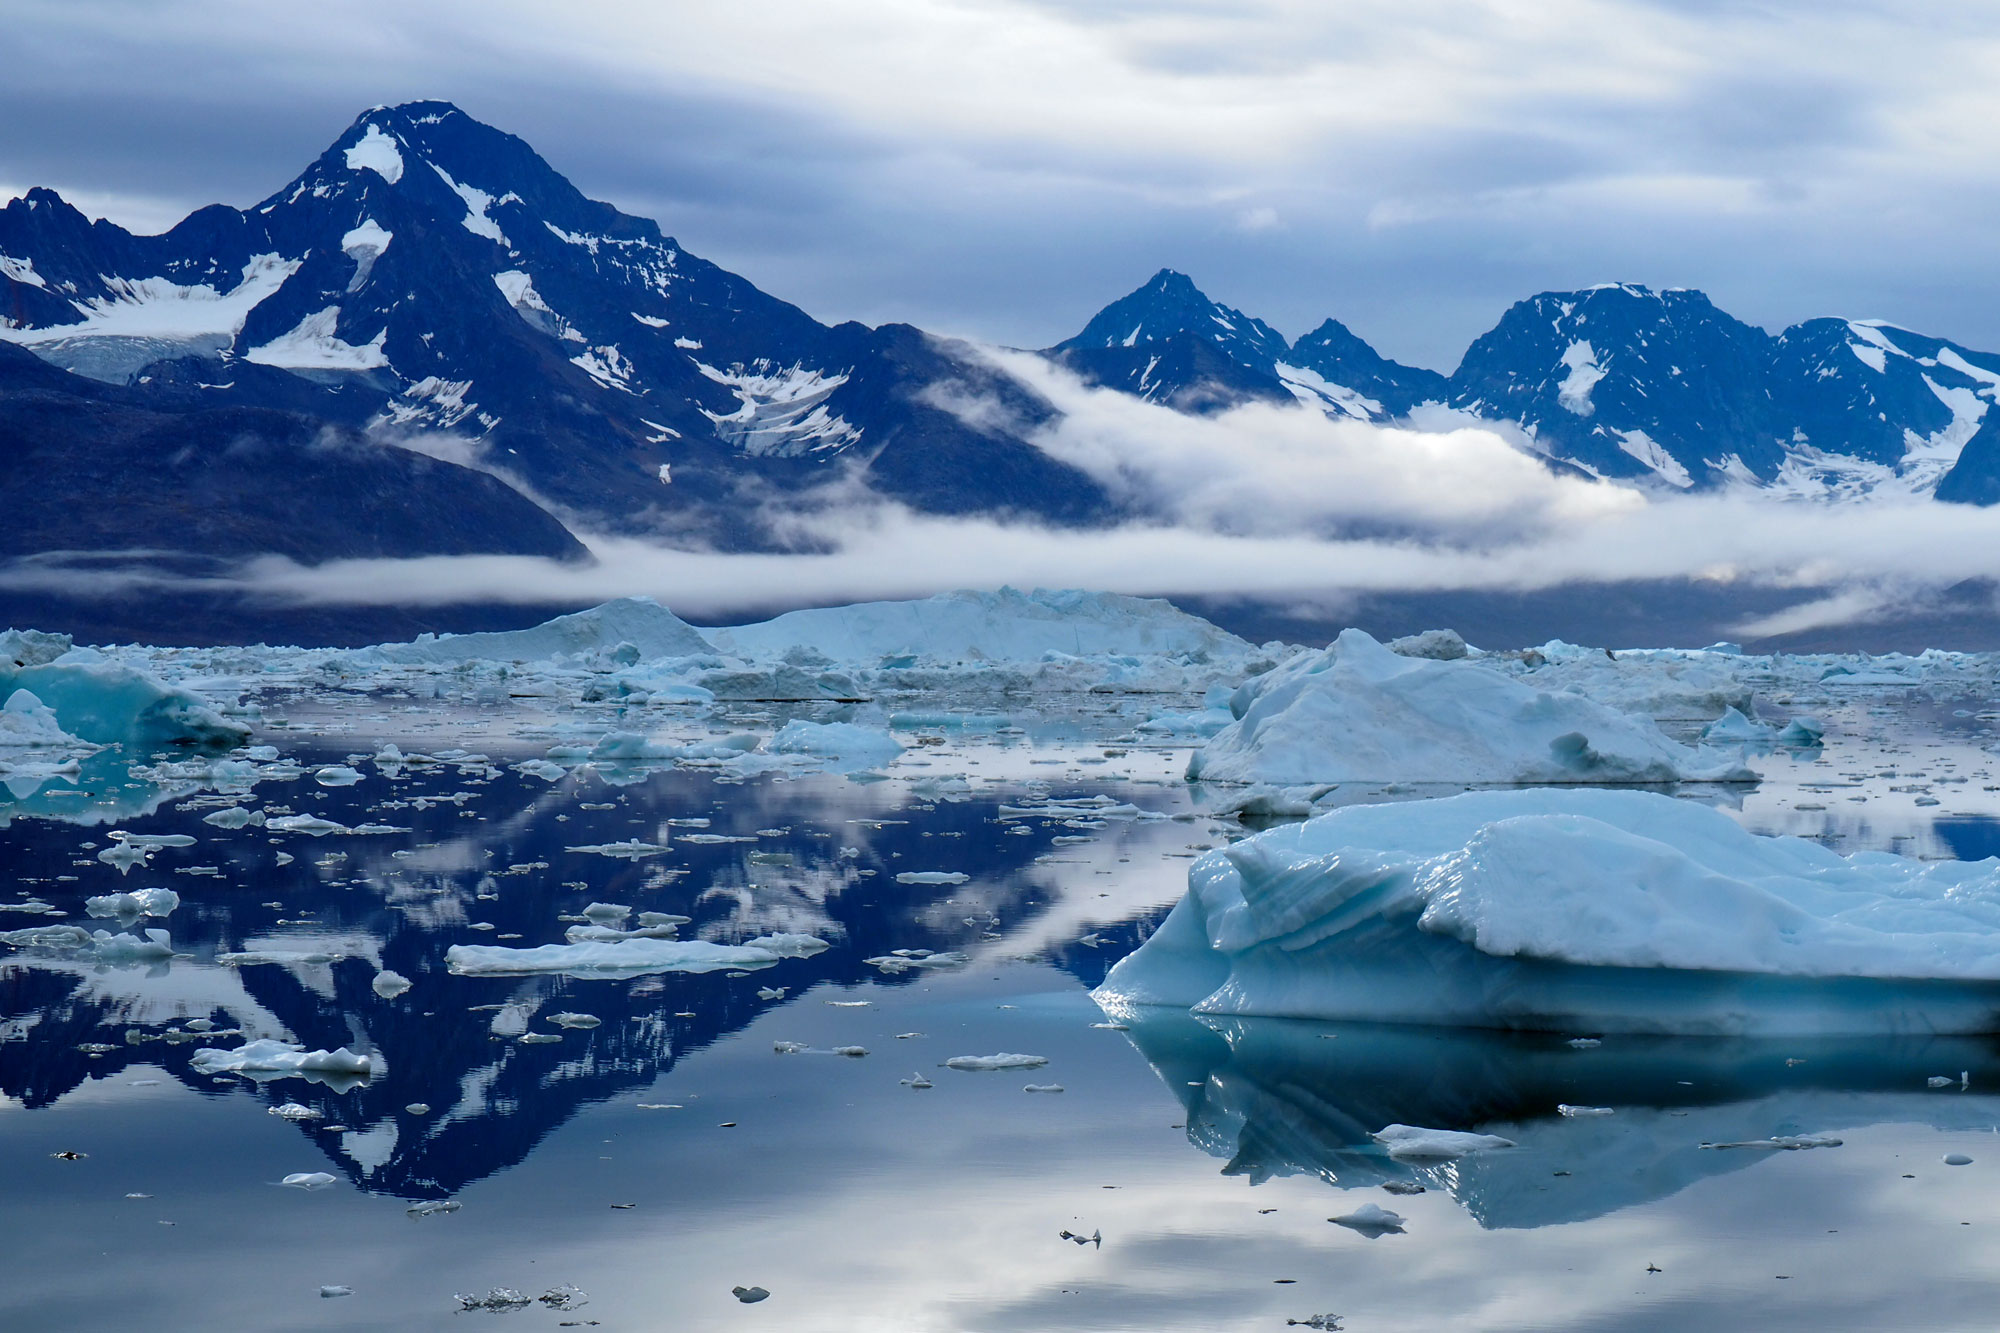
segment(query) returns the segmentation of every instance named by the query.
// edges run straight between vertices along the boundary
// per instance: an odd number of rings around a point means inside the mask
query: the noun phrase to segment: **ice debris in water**
[[[1390,1157],[1400,1161],[1451,1160],[1479,1153],[1514,1148],[1516,1142],[1497,1136],[1397,1124],[1390,1124],[1370,1137],[1386,1148]]]
[[[405,1210],[407,1216],[414,1220],[451,1213],[462,1209],[462,1204],[456,1200],[427,1200],[408,1206]]]
[[[292,1121],[308,1121],[322,1118],[322,1113],[315,1109],[293,1102],[289,1102],[269,1109],[268,1114]]]
[[[1041,1067],[1048,1063],[1047,1057],[1014,1053],[1001,1053],[987,1056],[963,1056],[953,1057],[944,1062],[947,1068],[962,1071],[991,1071],[1028,1069]]]
[[[91,917],[132,919],[142,916],[165,918],[180,906],[180,897],[174,890],[152,888],[86,898],[85,909]]]
[[[934,1084],[919,1071],[907,1079],[899,1080],[900,1085],[917,1090],[923,1090],[932,1088]]]
[[[760,1286],[734,1286],[731,1293],[741,1302],[747,1304],[760,1302],[768,1298],[771,1293],[766,1289]]]
[[[314,781],[321,785],[332,787],[350,786],[362,782],[363,776],[358,770],[346,765],[324,765],[314,772]]]
[[[279,1183],[286,1186],[310,1190],[322,1188],[334,1184],[338,1178],[328,1173],[322,1172],[300,1172],[286,1175]]]
[[[1558,1104],[1557,1109],[1559,1115],[1566,1118],[1611,1116],[1615,1108],[1567,1104]]]
[[[1049,1094],[1062,1093],[1066,1090],[1063,1085],[1050,1083],[1052,1084],[1032,1084],[1024,1085],[1024,1092],[1030,1093]]]
[[[1945,1165],[1960,1166],[1972,1164],[1973,1158],[1966,1154],[1954,1152],[1945,1155],[1942,1159]]]
[[[1329,1218],[1329,1221],[1371,1237],[1400,1232],[1404,1229],[1406,1219],[1401,1215],[1372,1203],[1366,1203],[1348,1213]]]
[[[1101,1229],[1095,1229],[1091,1235],[1086,1236],[1064,1229],[1059,1232],[1059,1239],[1067,1240],[1079,1246],[1088,1245],[1101,1249],[1102,1243]]]
[[[969,881],[971,875],[961,872],[920,871],[922,872],[903,872],[896,875],[896,882],[911,885],[940,885],[955,886]]]
[[[1843,1146],[1840,1138],[1818,1136],[1782,1135],[1764,1139],[1699,1144],[1700,1148],[1713,1150],[1742,1149],[1768,1151],[1794,1151]]]
[[[1186,774],[1190,780],[1279,785],[1381,781],[1472,783],[1657,783],[1695,780],[1751,781],[1755,776],[1732,755],[1698,752],[1668,738],[1651,718],[1617,711],[1576,693],[1539,691],[1481,664],[1401,657],[1359,630],[1349,629],[1323,652],[1303,654],[1239,687],[1230,704],[1237,720],[1192,757]]]
[[[723,945],[705,941],[641,938],[517,949],[498,946],[454,945],[445,952],[450,971],[462,975],[499,975],[550,972],[634,975],[663,972],[699,973],[736,968],[761,968],[789,959],[811,957],[829,947],[826,942],[810,935],[783,933],[754,938],[740,945]]]
[[[1472,792],[1444,799],[1349,807],[1207,852],[1189,868],[1189,892],[1141,947],[1114,967],[1096,993],[1102,1003],[1171,1005],[1219,1013],[1505,1027],[1727,1034],[1924,1027],[1940,1032],[1983,1031],[1991,1027],[1991,987],[1887,987],[1904,980],[2000,981],[2000,862],[1925,861],[1872,851],[1845,856],[1805,839],[1751,834],[1721,811],[1656,793],[1584,789]]]
[[[175,956],[169,932],[159,928],[145,928],[142,938],[129,933],[114,934],[104,930],[88,931],[78,926],[39,926],[0,933],[0,942],[19,948],[47,948],[75,954],[87,954],[100,963],[112,964],[166,961]]]
[[[567,1029],[578,1029],[582,1030],[593,1029],[601,1025],[601,1019],[593,1015],[578,1013],[564,1012],[548,1016],[548,1021]]]
[[[326,1284],[319,1287],[319,1295],[323,1298],[335,1298],[353,1295],[353,1287],[339,1284]]]
[[[263,1073],[283,1074],[313,1072],[367,1077],[378,1071],[375,1058],[365,1054],[357,1054],[346,1049],[305,1051],[302,1046],[273,1039],[258,1039],[233,1050],[209,1048],[197,1049],[190,1062],[195,1071],[203,1074],[240,1073],[252,1075]]]
[[[385,1000],[393,999],[411,989],[412,984],[408,978],[392,970],[385,969],[377,973],[370,985],[375,994]]]

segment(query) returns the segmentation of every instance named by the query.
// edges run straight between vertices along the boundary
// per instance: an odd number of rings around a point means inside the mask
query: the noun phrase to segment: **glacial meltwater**
[[[1227,791],[1183,780],[1193,738],[1142,722],[1202,709],[1201,693],[989,697],[903,713],[857,703],[620,706],[521,689],[394,688],[322,672],[259,691],[247,745],[200,754],[124,743],[0,789],[0,1327],[25,1330],[462,1328],[465,1318],[524,1328],[878,1330],[1982,1328],[2000,1296],[2000,1040],[1987,1036],[1713,1038],[1354,1024],[1099,1008],[1088,994],[1165,919],[1197,854],[1245,836]],[[2000,853],[2000,779],[1989,694],[1868,680],[1795,693],[1825,727],[1824,745],[1747,750],[1760,784],[1679,788],[1751,829],[1934,860]],[[1450,787],[1350,783],[1318,806],[1448,795]]]

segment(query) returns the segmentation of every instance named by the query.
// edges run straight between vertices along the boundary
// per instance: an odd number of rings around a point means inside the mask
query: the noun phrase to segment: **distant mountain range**
[[[637,532],[740,549],[770,544],[766,503],[839,476],[928,513],[1026,516],[1063,524],[1101,524],[1124,516],[1102,486],[1030,442],[1056,409],[971,347],[904,325],[825,324],[686,250],[652,223],[586,198],[523,142],[438,101],[369,110],[292,182],[252,208],[204,207],[161,236],[136,236],[38,188],[0,208],[0,431],[21,445],[0,455],[16,525],[0,556],[68,549],[290,554],[300,559],[477,551],[581,554],[565,530]],[[2000,500],[1999,356],[1879,323],[1813,319],[1773,336],[1717,310],[1700,292],[1608,285],[1518,302],[1448,376],[1386,360],[1335,319],[1290,343],[1268,324],[1210,300],[1185,276],[1166,269],[1045,354],[1090,380],[1189,413],[1251,401],[1299,401],[1339,419],[1504,422],[1553,466],[1664,489],[1755,488],[1810,501],[1898,494],[1988,505]],[[972,397],[996,401],[999,412],[952,411]]]

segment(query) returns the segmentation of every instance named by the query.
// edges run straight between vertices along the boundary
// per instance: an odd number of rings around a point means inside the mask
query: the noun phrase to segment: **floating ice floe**
[[[175,956],[170,935],[165,929],[147,928],[142,937],[127,933],[114,934],[104,930],[90,931],[78,926],[40,926],[8,932],[0,932],[0,942],[18,948],[40,948],[93,957],[98,962],[108,964],[166,961]]]
[[[1303,654],[1240,687],[1230,701],[1236,720],[1190,759],[1188,778],[1229,783],[1287,785],[1391,781],[1472,784],[1621,784],[1755,780],[1735,756],[1694,750],[1668,738],[1650,718],[1619,712],[1578,694],[1540,691],[1477,663],[1408,658],[1393,653],[1361,631],[1349,629],[1324,651]]]
[[[197,1072],[208,1074],[239,1073],[256,1079],[317,1074],[366,1078],[381,1072],[379,1058],[366,1054],[357,1054],[345,1048],[307,1051],[298,1044],[268,1038],[251,1041],[236,1049],[201,1048],[195,1051],[189,1064]]]
[[[1517,1146],[1514,1141],[1496,1136],[1399,1124],[1391,1124],[1372,1134],[1373,1139],[1385,1148],[1391,1158],[1402,1161],[1438,1161],[1455,1160],[1472,1154],[1510,1149]]]
[[[1110,1003],[1171,1005],[1206,1012],[1597,1032],[1749,1033],[1970,1032],[2000,1029],[2000,862],[1927,862],[1877,852],[1844,856],[1802,839],[1753,835],[1716,810],[1649,792],[1562,789],[1471,793],[1438,800],[1347,808],[1204,854],[1190,869],[1188,892],[1156,933],[1112,970],[1097,994]]]
[[[1048,1063],[1047,1057],[1014,1053],[1002,1053],[988,1056],[961,1056],[951,1058],[944,1062],[947,1068],[960,1071],[988,1071],[1021,1070],[1041,1067]]]
[[[613,942],[591,942],[521,948],[459,945],[447,949],[446,960],[451,972],[462,975],[519,974],[547,972],[613,976],[668,972],[700,973],[737,968],[754,969],[771,966],[786,959],[809,957],[829,947],[824,940],[804,934],[773,934],[752,939],[741,945],[723,945],[706,941],[650,938],[627,938]]]
[[[92,744],[189,745],[216,748],[234,747],[248,738],[250,728],[230,720],[189,691],[168,684],[148,672],[112,660],[89,648],[73,648],[52,660],[19,667],[0,661],[0,697],[13,701],[17,691],[25,691],[51,714],[62,732]],[[38,728],[43,723],[39,711],[34,714]]]
[[[85,909],[90,916],[98,918],[122,918],[128,921],[143,916],[166,918],[180,905],[180,897],[174,890],[160,888],[152,888],[86,898]]]
[[[1371,1237],[1402,1232],[1407,1220],[1401,1215],[1369,1202],[1348,1213],[1330,1217],[1329,1221]]]

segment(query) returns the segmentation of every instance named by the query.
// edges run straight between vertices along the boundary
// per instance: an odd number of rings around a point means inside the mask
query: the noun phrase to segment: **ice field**
[[[808,612],[725,630],[692,628],[646,601],[615,603],[531,630],[354,650],[79,648],[52,634],[0,633],[0,1321],[9,1328],[453,1328],[489,1313],[519,1327],[884,1329],[1509,1329],[1982,1327],[1997,1295],[2000,1145],[2000,657],[1749,657],[1733,650],[1469,652],[1454,636],[1253,646],[1162,603],[1084,593],[998,593]]]

